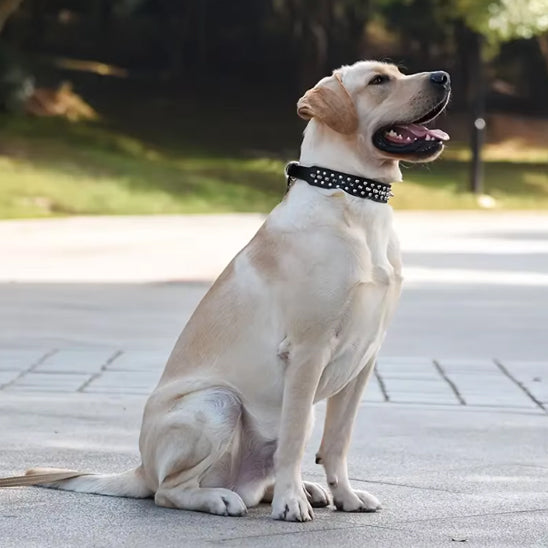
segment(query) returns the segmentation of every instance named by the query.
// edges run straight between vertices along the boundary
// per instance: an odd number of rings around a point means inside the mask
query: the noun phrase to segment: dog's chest
[[[401,283],[401,268],[398,242],[392,226],[392,210],[387,205],[356,199],[349,204],[345,197],[319,201],[309,187],[297,186],[291,193],[287,204],[273,215],[273,224],[279,226],[293,223],[299,230],[293,229],[291,243],[284,257],[285,283],[281,285],[285,310],[290,310],[291,314],[280,314],[298,322],[301,330],[303,325],[317,334],[316,345],[330,345],[331,359],[324,369],[316,392],[315,401],[334,395],[353,379],[376,355],[381,345],[386,328],[398,301]]]
[[[371,241],[362,243],[361,252],[355,251],[355,279],[349,285],[346,301],[340,308],[331,343],[332,349],[332,358],[322,374],[316,395],[316,401],[332,396],[357,376],[362,369],[370,365],[378,352],[383,341],[388,324],[396,307],[400,295],[401,279],[399,268],[399,257],[389,257],[387,242]]]
[[[388,322],[399,295],[399,283],[395,283],[382,286],[370,286],[366,284],[356,287],[353,298],[341,320],[340,326],[332,341],[333,353],[332,358],[324,370],[319,383],[315,399],[317,401],[330,397],[339,391],[358,375],[363,368],[369,365],[378,352],[383,341]]]

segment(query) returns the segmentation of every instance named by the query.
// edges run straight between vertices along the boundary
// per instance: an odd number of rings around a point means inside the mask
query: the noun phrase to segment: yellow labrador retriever
[[[311,426],[314,403],[327,399],[327,413],[317,461],[324,466],[330,491],[337,510],[368,513],[379,508],[379,501],[371,494],[351,488],[346,460],[353,424],[364,389],[400,294],[401,270],[399,246],[392,224],[390,183],[402,181],[398,160],[429,162],[439,155],[448,137],[443,131],[422,126],[444,110],[450,95],[450,76],[442,71],[404,75],[393,65],[368,60],[338,69],[307,92],[298,102],[298,114],[307,120],[300,160],[287,166],[289,191],[247,246],[231,262],[200,303],[177,342],[158,385],[146,403],[140,437],[141,465],[133,471],[108,475],[52,469],[31,469],[24,477],[0,479],[0,486],[41,484],[53,488],[115,496],[153,497],[158,505],[238,517],[262,501],[272,502],[272,517],[285,521],[305,521],[313,519],[312,506],[327,506],[331,500],[325,488],[301,479],[301,459]]]

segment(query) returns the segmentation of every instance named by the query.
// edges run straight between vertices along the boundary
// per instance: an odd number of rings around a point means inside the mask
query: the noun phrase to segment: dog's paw
[[[272,518],[278,520],[302,522],[309,521],[314,518],[312,507],[308,501],[303,491],[302,493],[293,493],[286,495],[275,495],[272,504]]]
[[[247,514],[247,508],[241,497],[236,493],[227,489],[215,489],[216,493],[207,501],[207,512],[213,514],[225,516],[242,516]]]
[[[337,510],[348,512],[375,512],[381,508],[380,503],[377,498],[365,491],[352,490],[342,495],[334,496],[334,504]]]
[[[320,508],[328,506],[330,502],[329,496],[327,492],[320,484],[309,482],[304,482],[304,487],[307,498],[309,502],[313,508]]]

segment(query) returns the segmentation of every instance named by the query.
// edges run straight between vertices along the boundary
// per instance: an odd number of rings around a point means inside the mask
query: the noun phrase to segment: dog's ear
[[[299,100],[297,104],[297,112],[300,117],[306,120],[309,120],[314,117],[327,125],[333,130],[343,134],[350,134],[356,132],[358,128],[358,118],[355,106],[351,97],[344,85],[339,74],[335,73],[330,77],[325,79],[316,86],[305,93]]]

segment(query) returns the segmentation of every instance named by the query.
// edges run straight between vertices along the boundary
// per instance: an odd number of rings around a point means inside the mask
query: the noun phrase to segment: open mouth
[[[427,128],[424,124],[433,121],[444,109],[448,101],[447,97],[430,111],[419,119],[409,122],[399,122],[392,125],[383,127],[376,131],[373,137],[373,143],[378,149],[391,154],[427,157],[439,152],[443,146],[444,142],[449,140],[449,135],[440,129],[435,129]]]

